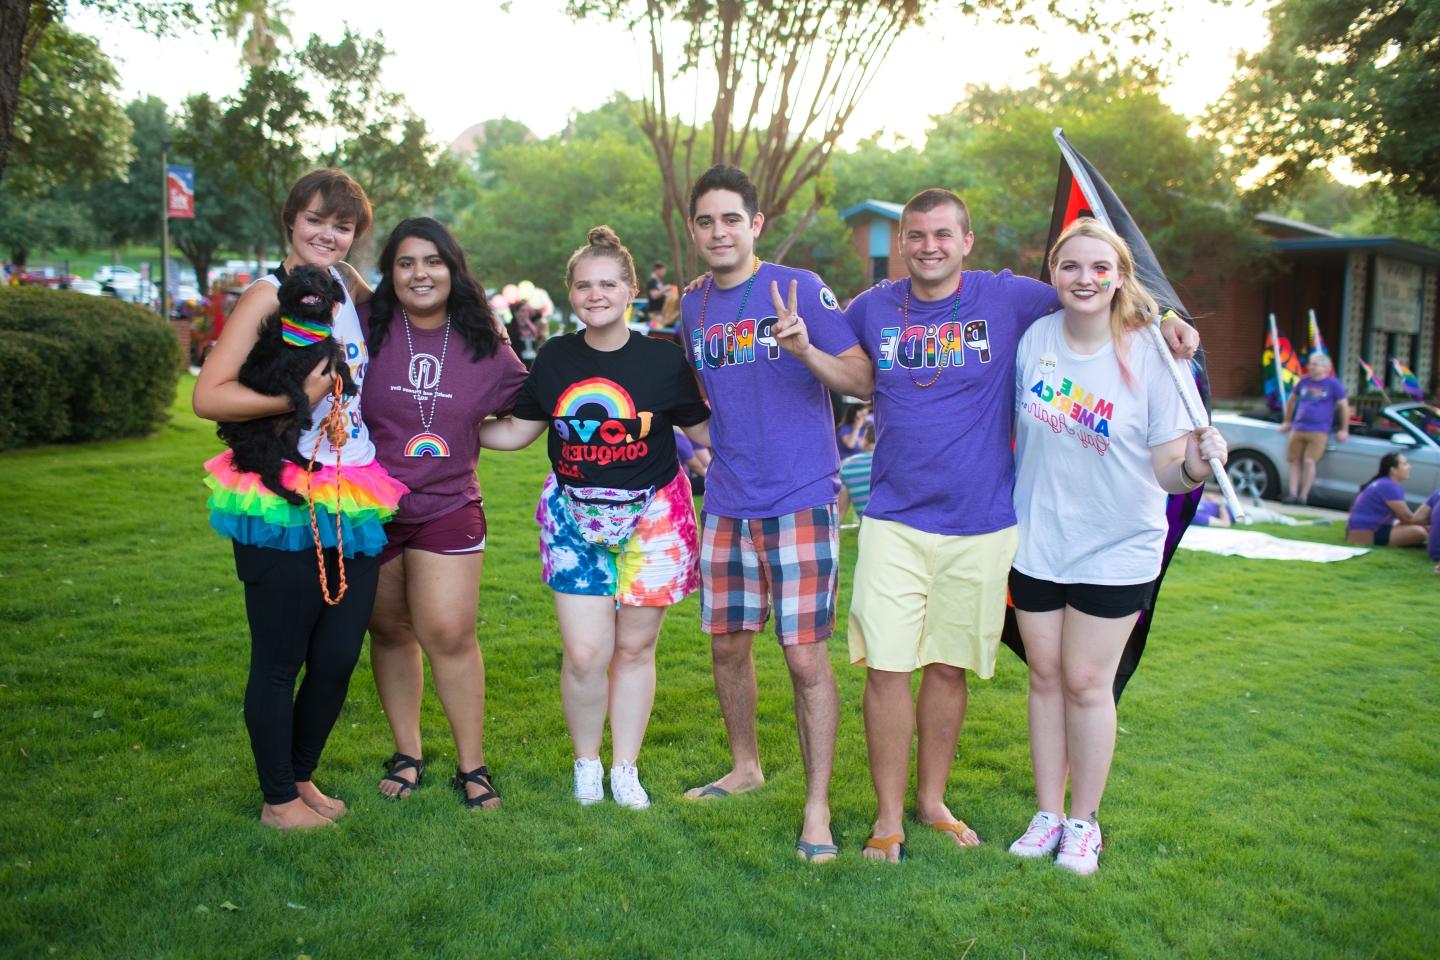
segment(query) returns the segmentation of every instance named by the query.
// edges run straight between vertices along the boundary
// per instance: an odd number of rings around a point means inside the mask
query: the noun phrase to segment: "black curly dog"
[[[279,310],[261,322],[258,339],[238,373],[238,382],[261,394],[288,397],[293,408],[285,413],[241,422],[219,422],[216,434],[232,449],[235,469],[258,474],[265,486],[294,505],[305,504],[305,498],[283,486],[280,473],[286,460],[304,467],[308,459],[298,448],[300,433],[311,425],[311,404],[302,387],[309,373],[323,360],[330,360],[330,369],[340,375],[346,396],[357,393],[341,344],[331,335],[310,345],[289,345],[283,340],[281,317],[333,325],[332,305],[345,299],[344,287],[328,273],[305,265],[288,273],[278,291]]]

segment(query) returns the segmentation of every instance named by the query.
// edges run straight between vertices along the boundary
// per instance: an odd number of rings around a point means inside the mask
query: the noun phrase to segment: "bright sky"
[[[649,89],[649,51],[643,37],[601,22],[574,23],[563,15],[563,0],[517,0],[507,14],[496,0],[409,3],[392,0],[346,0],[343,19],[362,34],[382,31],[393,54],[383,69],[388,86],[403,93],[411,108],[426,120],[436,138],[447,143],[474,122],[504,116],[519,120],[543,137],[561,130],[570,112],[594,109],[618,89],[638,98]],[[1024,52],[1034,45],[1045,59],[1062,69],[1075,57],[1074,37],[1019,28],[981,27],[955,13],[936,14],[924,32],[912,31],[901,38],[847,126],[846,146],[880,129],[922,143],[931,115],[948,111],[972,82],[1026,86],[1031,65]],[[175,107],[190,93],[206,92],[218,97],[238,92],[244,77],[237,44],[200,35],[160,41],[80,9],[68,20],[71,26],[96,37],[121,70],[123,100],[152,93]],[[1239,49],[1258,49],[1266,41],[1265,0],[1236,0],[1230,7],[1182,0],[1169,22],[1178,61],[1166,99],[1181,113],[1194,117],[1225,89]],[[313,32],[335,40],[343,27],[329,3],[292,0],[289,26],[298,43]],[[1097,0],[1118,7],[1117,0]]]

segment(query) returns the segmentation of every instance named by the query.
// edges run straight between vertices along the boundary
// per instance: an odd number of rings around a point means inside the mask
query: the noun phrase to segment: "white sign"
[[[1388,332],[1415,335],[1421,331],[1422,309],[1423,268],[1417,264],[1377,256],[1375,281],[1374,320],[1375,329]]]

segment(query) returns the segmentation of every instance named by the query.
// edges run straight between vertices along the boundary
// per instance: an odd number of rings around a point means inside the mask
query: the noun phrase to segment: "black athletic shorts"
[[[1056,583],[1035,578],[1012,569],[1009,576],[1009,588],[1013,604],[1017,610],[1036,613],[1058,610],[1068,606],[1088,615],[1111,619],[1120,619],[1149,608],[1154,588],[1154,581],[1130,585],[1104,585],[1084,583]]]

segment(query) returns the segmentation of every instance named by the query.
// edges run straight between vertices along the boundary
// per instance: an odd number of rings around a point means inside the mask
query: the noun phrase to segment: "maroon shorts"
[[[442,516],[418,523],[392,522],[384,527],[389,541],[379,556],[382,565],[408,549],[417,550],[444,555],[461,555],[484,552],[488,525],[481,502],[472,501]]]

